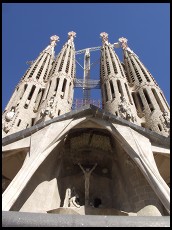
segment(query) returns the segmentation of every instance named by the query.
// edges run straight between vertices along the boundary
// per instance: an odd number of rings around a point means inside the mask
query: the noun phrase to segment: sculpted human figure
[[[63,208],[64,207],[66,207],[64,208],[69,207],[71,196],[71,189],[69,188],[67,188],[66,191],[64,202]]]
[[[164,111],[163,114],[166,124],[166,125],[169,129],[170,125],[170,118],[167,111]]]
[[[78,203],[79,199],[79,195],[75,192],[75,188],[73,187],[71,191],[71,188],[67,188],[66,191],[64,202],[63,208],[64,206],[64,208],[71,207],[75,207],[79,208],[80,206]]]
[[[96,168],[97,164],[96,162],[92,169],[88,168],[84,169],[80,163],[78,163],[78,164],[83,172],[84,173],[85,181],[85,205],[87,205],[88,207],[89,203],[89,188],[90,178],[92,171]]]
[[[52,119],[54,117],[53,106],[54,101],[54,97],[51,97],[48,101],[45,109],[42,109],[41,114],[42,118],[43,117],[47,115],[49,115]]]
[[[16,110],[16,106],[14,107],[12,107],[10,111],[6,113],[5,117],[5,121],[2,123],[2,127],[5,132],[7,133],[11,128],[13,124],[15,119],[16,119],[17,115]]]
[[[5,117],[5,118],[7,122],[12,120],[15,114],[15,108],[12,108],[11,111],[7,112],[6,116]]]
[[[78,202],[79,200],[79,196],[80,195],[76,194],[75,195],[71,197],[70,202],[70,207],[75,207],[80,208],[80,206]]]
[[[76,192],[75,187],[73,187],[71,191],[71,197],[69,202],[69,206],[71,207],[75,207],[80,208],[79,201],[79,196]]]
[[[121,97],[121,103],[119,105],[119,111],[122,117],[123,118],[127,120],[135,122],[134,121],[135,119],[133,115],[132,114],[130,107],[130,105],[129,105],[124,97]]]

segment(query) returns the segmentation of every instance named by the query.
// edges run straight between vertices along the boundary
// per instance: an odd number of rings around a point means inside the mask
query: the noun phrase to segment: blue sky
[[[107,32],[109,35],[109,43],[117,42],[121,36],[128,38],[128,45],[139,57],[151,73],[164,93],[169,104],[170,102],[170,3],[3,3],[2,6],[2,109],[4,109],[10,98],[16,86],[29,66],[25,62],[35,60],[39,54],[49,43],[51,35],[58,35],[60,40],[55,48],[56,56],[64,44],[67,40],[67,33],[70,31],[76,31],[75,45],[75,49],[79,50],[91,47],[101,46],[100,32]],[[95,64],[91,71],[91,79],[99,79],[99,64]],[[99,51],[91,52],[91,63],[96,62],[100,55]],[[100,98],[100,90],[95,89],[91,91],[91,96],[94,100]],[[82,68],[77,63],[76,78],[83,78],[83,73]],[[82,89],[75,89],[74,98],[82,98]],[[77,55],[76,59],[83,67],[83,55]],[[121,49],[115,49],[117,54],[122,62],[122,53]]]

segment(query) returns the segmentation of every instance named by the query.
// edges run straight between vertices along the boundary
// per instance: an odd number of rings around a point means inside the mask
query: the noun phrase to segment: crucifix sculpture
[[[84,169],[80,163],[78,163],[78,164],[83,172],[84,173],[85,181],[85,206],[88,206],[89,204],[89,188],[90,178],[92,171],[96,168],[97,164],[96,162],[92,169],[88,168]]]

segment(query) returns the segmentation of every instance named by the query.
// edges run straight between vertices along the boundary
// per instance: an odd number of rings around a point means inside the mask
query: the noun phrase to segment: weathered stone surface
[[[137,217],[131,216],[133,217],[105,216],[93,216],[89,215],[85,216],[73,215],[48,214],[20,212],[7,212],[3,211],[2,214],[2,227],[170,227],[170,217]]]
[[[129,219],[116,219],[116,215],[141,216],[168,216],[170,212],[170,166],[169,107],[162,93],[154,79],[137,57],[127,46],[127,39],[121,38],[118,45],[122,44],[125,60],[122,64],[108,41],[108,33],[101,33],[103,44],[101,51],[100,70],[103,110],[91,105],[87,105],[72,111],[72,106],[75,71],[75,48],[73,40],[76,33],[72,31],[68,33],[68,40],[55,60],[53,62],[54,48],[59,37],[51,36],[51,43],[39,56],[26,72],[22,79],[16,88],[3,114],[3,145],[2,170],[3,178],[2,211],[16,211],[20,213],[8,212],[4,213],[4,217],[21,215],[20,220],[29,214],[23,212],[37,213],[35,217],[35,225],[40,224],[36,219],[42,213],[53,213],[52,215],[46,214],[47,221],[55,216],[61,221],[64,217],[59,214],[68,214],[65,225],[78,226],[81,222],[83,226],[108,226],[125,225]],[[72,213],[77,215],[71,223],[71,217]],[[51,222],[56,225],[62,222]],[[87,49],[85,56],[89,57]],[[84,220],[80,215],[86,216]],[[139,222],[145,225],[144,221]],[[91,221],[95,218],[95,222]]]

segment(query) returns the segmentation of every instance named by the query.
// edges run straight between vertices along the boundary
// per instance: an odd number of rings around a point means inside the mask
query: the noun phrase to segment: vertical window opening
[[[65,78],[63,84],[62,88],[62,92],[65,92],[67,80]]]
[[[139,106],[137,102],[136,95],[136,93],[134,92],[132,92],[132,95],[135,107],[136,107],[136,110],[139,110]]]
[[[35,118],[32,118],[31,121],[31,126],[33,126],[35,121]]]
[[[75,75],[75,71],[73,63],[72,65],[71,72],[73,78]]]
[[[58,112],[58,116],[59,116],[61,111],[59,109]]]
[[[28,97],[28,100],[32,100],[31,99],[35,90],[36,86],[32,86],[32,88]]]
[[[151,111],[155,110],[154,109],[153,105],[148,94],[147,90],[145,89],[143,89],[143,92],[147,101],[148,104]]]
[[[41,91],[41,90],[40,88],[36,98],[35,102],[36,104],[39,99]]]
[[[150,89],[152,90],[152,94],[153,93],[156,100],[158,104],[161,111],[163,112],[165,110],[161,101],[155,89],[154,88]]]
[[[24,108],[27,109],[29,105],[34,92],[36,88],[36,86],[32,86],[31,90],[27,99],[25,103]]]
[[[36,99],[35,102],[34,112],[37,112],[38,109],[42,100],[42,99],[44,92],[45,89],[39,89],[39,91]]]
[[[38,109],[40,105],[45,91],[45,89],[42,89],[42,93],[41,96],[38,106]]]
[[[52,80],[51,82],[50,80],[49,86],[45,100],[46,98],[47,100],[47,96],[48,96],[51,85]]]
[[[113,83],[111,79],[110,81],[110,86],[111,90],[112,98],[115,98],[115,93]]]
[[[132,66],[130,62],[128,61],[130,60],[126,60],[127,64],[126,66],[128,67],[128,73],[130,77],[130,79],[131,81],[128,82],[131,82],[132,81],[133,83],[135,80],[134,76],[133,78]]]
[[[23,91],[20,97],[21,100],[26,90],[28,85],[26,84],[25,83]]]
[[[70,81],[69,87],[68,96],[68,102],[70,100],[71,90],[72,85]]]
[[[137,111],[142,112],[144,110],[144,106],[141,98],[139,92],[132,92],[132,96],[134,103],[135,106]]]
[[[126,83],[125,84],[126,91],[131,105],[132,104],[133,104],[131,99],[129,91]]]
[[[104,85],[105,97],[106,103],[108,100],[108,96],[107,92],[106,83]]]
[[[24,86],[24,93],[26,90],[28,85],[26,83]]]
[[[118,90],[121,95],[122,98],[124,95],[122,89],[121,83],[120,80],[117,80],[117,82]]]
[[[71,54],[71,49],[69,52],[68,59],[65,72],[68,73],[69,71],[70,60]]]
[[[106,61],[107,71],[109,76],[111,73],[109,63],[110,62]]]
[[[20,118],[17,125],[19,128],[20,122],[21,124],[21,120]]]
[[[136,94],[140,105],[141,107],[142,112],[144,110],[144,106],[140,95],[138,91],[137,94]]]
[[[61,79],[57,78],[56,81],[55,93],[56,92],[57,92],[58,87],[59,83],[59,80]]]
[[[162,128],[160,124],[158,124],[159,131],[162,131]]]

